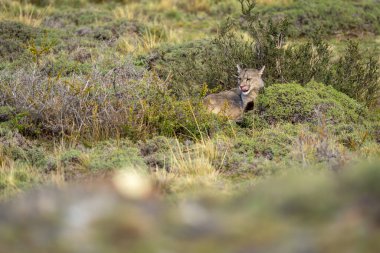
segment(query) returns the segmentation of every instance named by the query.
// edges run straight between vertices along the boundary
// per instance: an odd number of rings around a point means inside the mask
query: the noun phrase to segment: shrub
[[[337,63],[334,67],[334,72],[332,80],[330,82],[336,89],[359,101],[365,102],[370,106],[375,106],[380,96],[380,67],[377,59],[373,56],[365,57],[359,48],[358,44],[353,42],[349,42],[346,51],[342,57],[340,57]]]
[[[272,124],[285,121],[295,123],[306,122],[317,123],[323,116],[328,123],[353,122],[359,122],[365,115],[366,111],[364,107],[354,100],[330,87],[316,82],[310,82],[304,87],[298,84],[275,84],[265,90],[265,92],[258,97],[257,106],[257,110],[260,116],[268,122]]]
[[[152,170],[160,169],[164,168],[169,171],[170,161],[169,153],[177,144],[174,139],[169,139],[162,136],[158,136],[140,143],[139,144],[140,152],[143,157],[145,162],[149,167]]]
[[[0,106],[0,124],[4,122],[6,122],[10,120],[14,117],[15,112],[14,108],[7,106]]]
[[[24,113],[17,120],[17,125],[21,132],[34,135],[45,134],[56,136],[65,136],[76,139],[80,138],[97,140],[112,137],[128,136],[133,140],[147,139],[155,135],[176,136],[180,138],[196,138],[208,131],[213,131],[223,126],[225,119],[219,119],[205,111],[200,98],[191,100],[185,97],[177,97],[170,90],[167,82],[160,79],[155,75],[147,72],[143,73],[131,65],[125,64],[105,73],[94,68],[88,76],[78,75],[72,71],[70,77],[63,77],[59,75],[54,78],[44,75],[44,73],[21,69],[17,72],[2,71],[0,86],[3,91],[0,95],[1,101]]]
[[[18,132],[3,126],[0,123],[0,151],[2,155],[6,156],[9,160],[14,161],[20,164],[24,164],[26,166],[33,166],[34,168],[43,169],[47,164],[48,156],[45,149],[39,146],[35,143],[27,139],[20,134]]]
[[[76,164],[83,165],[83,162],[81,158],[82,154],[79,150],[73,149],[66,151],[61,155],[60,159],[61,163],[65,166],[74,165]]]
[[[5,59],[9,61],[13,61],[17,59],[25,51],[26,47],[28,41],[34,39],[40,31],[38,29],[27,26],[20,23],[7,21],[2,21],[0,24],[0,58]]]
[[[84,75],[88,74],[92,71],[91,70],[92,67],[90,63],[83,63],[76,61],[68,59],[67,60],[67,56],[61,56],[53,60],[49,60],[45,62],[41,69],[42,72],[49,76],[69,76],[73,74]]]
[[[220,153],[226,152],[227,156],[219,159],[224,162],[222,168],[226,174],[237,176],[238,175],[268,175],[274,173],[276,169],[271,167],[275,167],[275,164],[281,159],[286,160],[291,152],[298,133],[303,125],[295,125],[288,123],[270,128],[268,128],[252,131],[250,135],[238,135],[236,139],[227,141],[227,147],[220,147]],[[269,160],[273,161],[270,166],[265,166],[265,162]]]
[[[129,141],[121,140],[120,142],[110,141],[98,143],[89,153],[89,159],[90,161],[88,165],[89,169],[94,170],[112,170],[125,168],[129,166],[137,168],[146,168],[146,164],[142,158],[139,154],[139,150]]]

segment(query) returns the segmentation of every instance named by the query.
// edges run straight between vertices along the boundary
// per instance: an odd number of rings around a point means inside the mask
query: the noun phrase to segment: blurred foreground
[[[0,253],[35,252],[220,252],[327,252],[380,252],[380,167],[378,162],[344,170],[338,173],[326,172],[296,171],[287,175],[270,179],[249,187],[231,199],[216,192],[199,194],[177,199],[169,199],[160,195],[156,184],[146,177],[135,172],[116,176],[112,181],[89,185],[77,185],[62,189],[46,188],[29,192],[0,205]]]

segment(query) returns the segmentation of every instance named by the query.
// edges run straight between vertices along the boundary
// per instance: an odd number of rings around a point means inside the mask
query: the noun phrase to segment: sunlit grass
[[[228,195],[233,193],[231,184],[231,181],[227,180],[219,170],[226,154],[219,150],[214,142],[208,139],[209,140],[199,141],[190,147],[182,147],[177,139],[177,145],[171,148],[168,160],[170,171],[160,169],[153,173],[153,178],[159,190],[165,193],[182,194],[189,194],[206,193],[215,194],[215,193]],[[221,156],[223,158],[219,161]]]
[[[139,3],[130,3],[130,4],[123,6],[116,7],[113,11],[113,16],[117,19],[137,20],[142,20],[140,19],[145,17],[145,16],[141,14],[140,9],[141,11],[141,7]]]
[[[17,1],[0,0],[0,9],[2,10],[0,16],[0,20],[10,20],[17,21],[30,26],[37,27],[39,26],[44,18],[50,11],[50,6],[43,8],[38,8],[32,4],[26,3],[21,3]]]
[[[177,44],[183,42],[177,31],[166,26],[162,26],[162,32],[154,31],[150,29],[145,29],[141,36],[123,36],[118,40],[117,44],[117,48],[123,53],[135,55],[139,55],[147,53],[154,49],[159,47],[163,44],[167,43],[168,44]]]

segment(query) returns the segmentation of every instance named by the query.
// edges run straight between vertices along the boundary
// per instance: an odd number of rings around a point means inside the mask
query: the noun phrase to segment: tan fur
[[[241,69],[238,64],[238,87],[230,90],[214,94],[211,94],[205,97],[204,103],[209,111],[216,114],[220,114],[225,116],[232,120],[239,121],[242,117],[243,113],[247,108],[248,104],[255,101],[257,97],[259,90],[264,87],[264,83],[261,77],[265,68],[264,66],[261,70],[251,69]]]

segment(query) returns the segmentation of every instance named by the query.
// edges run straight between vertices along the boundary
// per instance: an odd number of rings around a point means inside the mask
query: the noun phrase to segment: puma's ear
[[[264,72],[265,68],[265,66],[263,66],[259,71],[259,75],[262,76]]]
[[[238,74],[240,74],[242,69],[241,68],[239,65],[240,64],[237,64],[237,68]]]

